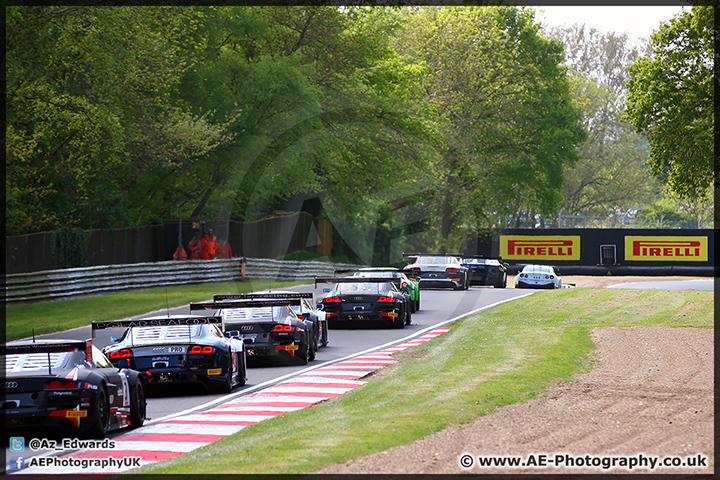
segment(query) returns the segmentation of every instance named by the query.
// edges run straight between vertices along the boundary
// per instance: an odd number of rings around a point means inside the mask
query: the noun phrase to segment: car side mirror
[[[239,331],[235,330],[231,331],[226,331],[225,333],[225,337],[230,338],[238,338],[240,335]]]
[[[117,343],[120,339],[122,337],[111,337],[111,339],[110,339],[112,343]]]

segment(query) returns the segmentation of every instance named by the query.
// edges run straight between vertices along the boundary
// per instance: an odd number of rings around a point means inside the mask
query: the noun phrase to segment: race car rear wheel
[[[95,408],[95,421],[87,431],[86,433],[88,438],[104,438],[108,429],[109,423],[109,406],[106,391],[104,386],[101,386],[96,395]]]
[[[323,347],[327,347],[328,343],[328,323],[326,320],[322,325],[322,337],[321,346]]]
[[[130,385],[130,399],[131,403],[130,408],[131,408],[130,415],[130,424],[131,428],[138,428],[142,426],[146,417],[146,399],[143,382],[140,377],[138,377],[135,385]]]
[[[247,368],[246,355],[245,351],[237,354],[238,374],[238,385],[243,387],[246,383],[247,375]]]
[[[232,383],[233,377],[232,352],[228,352],[227,361],[226,376],[226,380],[218,388],[218,393],[231,393],[233,386],[233,381]]]
[[[306,332],[304,341],[300,345],[294,356],[295,363],[299,365],[307,365],[310,359],[311,353],[311,348],[309,336]]]

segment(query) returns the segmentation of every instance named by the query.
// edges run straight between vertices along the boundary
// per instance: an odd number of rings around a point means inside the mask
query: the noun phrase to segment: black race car
[[[413,253],[406,253],[402,256],[414,259],[413,263],[409,264],[402,269],[409,278],[419,282],[420,288],[436,288],[449,287],[459,290],[467,290],[469,287],[469,269],[461,263],[462,255],[456,254],[435,254]]]
[[[93,331],[110,328],[127,328],[120,338],[113,338],[113,342],[102,349],[114,366],[121,368],[130,368],[144,372],[148,384],[172,383],[200,383],[212,390],[229,393],[235,385],[246,385],[246,359],[244,345],[242,341],[224,336],[218,326],[223,320],[218,317],[186,316],[167,316],[141,319],[96,322],[92,322]]]
[[[317,353],[319,348],[328,346],[328,333],[326,317],[324,312],[316,309],[314,299],[313,293],[302,293],[291,291],[284,291],[271,290],[253,293],[241,294],[213,295],[213,301],[244,300],[253,300],[258,299],[273,300],[300,300],[298,312],[313,323],[313,347]]]
[[[288,299],[284,300],[260,300],[222,301],[190,304],[191,311],[200,310],[218,310],[223,321],[225,331],[237,331],[237,337],[244,342],[248,357],[283,357],[289,362],[304,365],[315,358],[315,350],[313,346],[313,322],[300,313],[300,299]]]
[[[398,291],[391,278],[346,277],[347,278],[319,278],[315,280],[316,288],[318,283],[330,283],[335,285],[330,289],[324,289],[325,296],[318,300],[318,308],[325,312],[330,328],[342,325],[349,325],[372,322],[381,322],[385,325],[397,328],[402,328],[411,323],[410,295]]]
[[[0,346],[0,357],[5,365],[5,377],[2,383],[3,411],[7,431],[17,428],[57,426],[87,438],[103,438],[107,431],[128,426],[135,428],[142,426],[146,417],[146,400],[142,375],[136,371],[124,368],[118,370],[90,341],[68,340],[38,340],[6,343]]]
[[[470,275],[469,285],[490,285],[496,288],[506,288],[507,284],[507,271],[509,264],[505,263],[499,258],[490,258],[479,256],[465,256],[462,261],[463,265],[469,269]]]

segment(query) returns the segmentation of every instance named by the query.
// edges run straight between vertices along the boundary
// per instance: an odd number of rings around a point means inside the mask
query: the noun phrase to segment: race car
[[[316,352],[319,348],[328,346],[328,333],[326,317],[324,312],[316,309],[314,299],[313,293],[302,293],[291,291],[273,291],[269,290],[254,293],[242,294],[214,295],[213,301],[243,300],[264,299],[268,300],[273,299],[281,300],[285,299],[290,300],[300,299],[299,310],[300,314],[313,323],[313,346]]]
[[[552,266],[540,265],[525,265],[520,273],[515,276],[515,288],[529,288],[548,289],[563,288],[561,279]]]
[[[244,342],[248,357],[281,357],[289,363],[304,365],[316,358],[312,340],[313,322],[301,314],[299,307],[302,299],[266,300],[259,300],[223,301],[190,304],[191,311],[200,310],[217,310],[222,319],[225,331],[235,331],[234,336]]]
[[[469,285],[491,285],[496,288],[506,288],[507,284],[507,269],[509,265],[498,258],[490,258],[479,256],[465,256],[462,261],[463,265],[469,269],[470,277]]]
[[[342,325],[350,326],[354,324],[383,322],[382,324],[396,328],[403,328],[411,323],[410,298],[408,294],[400,292],[390,278],[373,278],[347,277],[343,278],[316,278],[315,287],[319,283],[327,283],[334,284],[331,289],[324,289],[325,296],[318,300],[318,308],[325,312],[330,328]]]
[[[459,290],[467,290],[469,287],[469,271],[468,267],[464,266],[461,261],[462,255],[458,254],[430,254],[404,253],[403,257],[414,258],[414,262],[404,267],[403,270],[409,278],[418,281],[420,288],[428,288],[449,287]]]
[[[108,431],[126,427],[136,428],[142,426],[146,418],[146,400],[142,375],[136,371],[125,368],[117,369],[90,340],[39,340],[12,342],[0,346],[0,358],[5,365],[5,377],[2,383],[3,408],[6,431],[31,427],[58,427],[70,434],[90,438],[103,438]]]
[[[420,309],[420,300],[419,283],[408,278],[406,274],[398,269],[393,267],[368,267],[359,269],[353,272],[352,276],[357,277],[366,277],[387,278],[391,279],[399,291],[410,295],[410,310],[413,314]]]
[[[187,383],[203,384],[208,390],[228,393],[236,386],[245,385],[247,377],[246,370],[246,355],[244,343],[238,339],[226,337],[218,326],[223,322],[219,317],[185,316],[166,316],[131,320],[91,322],[93,331],[111,328],[127,328],[122,336],[112,338],[113,342],[102,349],[109,361],[118,368],[131,368],[142,372],[146,375],[145,379],[148,384]]]

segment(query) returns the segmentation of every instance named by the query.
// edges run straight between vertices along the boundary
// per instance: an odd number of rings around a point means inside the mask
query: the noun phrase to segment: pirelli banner
[[[708,236],[648,236],[626,235],[625,240],[625,260],[630,261],[675,262],[679,261],[686,262],[707,262],[709,257]]]
[[[542,260],[546,262],[569,261],[579,261],[581,249],[581,237],[577,235],[500,235],[500,256],[506,260]]]
[[[579,265],[590,266],[607,265],[607,259],[602,257],[605,252],[612,252],[612,261],[608,264],[619,266],[663,266],[714,267],[714,230],[608,229],[507,229],[500,232],[496,242],[493,246],[493,255],[498,255],[511,264],[537,263],[561,265]]]

